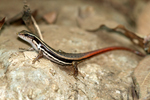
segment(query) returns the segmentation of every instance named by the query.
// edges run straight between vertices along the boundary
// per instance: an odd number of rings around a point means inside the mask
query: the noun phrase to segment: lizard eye
[[[28,34],[23,34],[26,36],[28,36]]]

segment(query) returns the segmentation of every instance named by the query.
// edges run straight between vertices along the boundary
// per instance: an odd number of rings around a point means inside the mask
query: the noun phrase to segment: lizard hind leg
[[[78,75],[78,71],[77,64],[78,64],[75,60],[74,62],[73,60],[72,65],[74,69],[74,78],[76,79]]]

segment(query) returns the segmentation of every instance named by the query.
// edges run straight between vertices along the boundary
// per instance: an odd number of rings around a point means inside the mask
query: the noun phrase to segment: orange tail
[[[91,57],[95,55],[96,55],[110,51],[117,50],[126,50],[134,53],[140,56],[143,56],[144,58],[145,55],[138,51],[134,50],[124,47],[108,47],[106,48],[100,49],[88,52],[87,53],[86,55],[82,57],[82,59]]]

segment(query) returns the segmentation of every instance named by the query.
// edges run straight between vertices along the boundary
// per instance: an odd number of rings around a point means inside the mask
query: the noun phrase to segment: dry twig
[[[40,37],[41,40],[43,40],[43,38],[39,27],[38,26],[38,25],[35,20],[31,14],[30,8],[26,5],[24,5],[24,13],[22,18],[28,29],[35,34]]]

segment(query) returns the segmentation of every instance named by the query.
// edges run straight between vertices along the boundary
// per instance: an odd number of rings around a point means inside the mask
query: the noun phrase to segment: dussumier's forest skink
[[[77,65],[82,61],[86,59],[90,58],[99,54],[114,50],[126,50],[134,53],[140,56],[144,56],[145,55],[140,52],[135,50],[134,50],[124,47],[109,47],[101,49],[96,50],[83,53],[68,53],[58,50],[56,50],[49,46],[43,41],[39,38],[30,32],[24,30],[22,31],[18,33],[17,32],[18,36],[19,37],[27,42],[37,51],[38,51],[39,54],[38,55],[33,61],[34,64],[36,61],[44,56],[51,61],[60,65],[69,66],[67,65],[73,66],[74,70],[74,76],[76,77],[78,74],[78,70]]]

